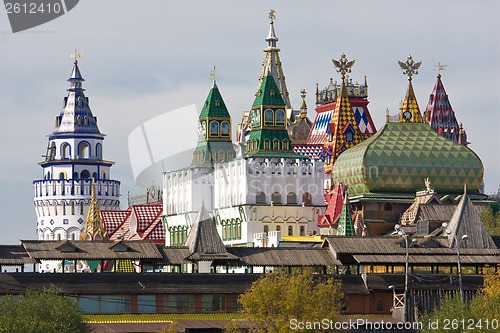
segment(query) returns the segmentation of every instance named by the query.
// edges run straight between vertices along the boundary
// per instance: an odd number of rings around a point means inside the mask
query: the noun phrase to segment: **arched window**
[[[269,231],[269,228],[266,224],[264,227],[264,233],[267,235]]]
[[[305,192],[302,197],[302,200],[303,204],[312,204],[312,196],[309,192]]]
[[[271,109],[267,109],[266,111],[265,109],[265,118],[264,122],[265,126],[273,126],[274,124],[274,113]]]
[[[47,173],[47,180],[51,180],[51,174],[49,170]]]
[[[278,192],[273,192],[272,195],[271,199],[273,202],[273,204],[281,204],[281,194]]]
[[[82,172],[81,170],[80,177],[80,178],[85,179],[89,179],[90,177],[90,172],[87,170],[83,170]]]
[[[288,236],[293,236],[293,228],[294,227],[290,226],[288,228]]]
[[[305,236],[305,227],[304,226],[300,226],[300,236]]]
[[[73,179],[78,179],[79,178],[78,173],[79,172],[74,172],[73,175]]]
[[[229,137],[230,135],[230,125],[228,121],[223,121],[221,124],[221,136],[225,137]]]
[[[62,204],[61,202],[62,208],[62,214],[65,215],[66,215],[66,204],[65,200],[62,200]]]
[[[71,156],[71,147],[67,142],[63,142],[61,146],[61,159],[69,159]]]
[[[265,139],[264,142],[264,149],[266,150],[270,150],[270,141],[269,139]]]
[[[106,173],[104,172],[102,172],[102,179],[104,179],[105,181],[106,177]]]
[[[94,179],[98,179],[97,172],[93,172],[95,173],[92,173],[92,178]]]
[[[285,114],[283,110],[279,110],[277,111],[276,112],[276,126],[284,126],[285,122]]]
[[[259,204],[265,204],[266,202],[266,196],[264,192],[261,191],[256,194],[256,203]]]
[[[289,205],[293,205],[297,204],[297,197],[295,193],[293,192],[289,192],[287,195],[287,204]]]
[[[281,231],[281,226],[277,225],[279,226],[276,226],[276,231]]]
[[[60,180],[64,180],[66,177],[66,176],[64,172],[60,172],[59,177]]]
[[[82,199],[80,202],[80,215],[83,215],[84,213],[84,202]]]
[[[96,158],[98,159],[102,159],[102,147],[101,143],[97,143],[96,148]]]
[[[78,157],[81,159],[88,159],[90,156],[90,145],[86,142],[81,142],[78,147]]]
[[[210,136],[219,136],[219,123],[216,121],[212,121],[210,124]]]
[[[71,214],[74,215],[75,215],[75,203],[72,199],[71,204]]]

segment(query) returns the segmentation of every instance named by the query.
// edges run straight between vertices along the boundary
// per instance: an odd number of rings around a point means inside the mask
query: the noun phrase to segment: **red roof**
[[[126,210],[101,210],[100,213],[107,232],[110,238],[122,227],[125,221],[129,218],[131,212],[130,208]]]
[[[327,201],[328,205],[326,210],[325,215],[318,223],[318,227],[328,227],[336,225],[338,223],[338,219],[341,213],[344,201],[344,190],[342,184],[336,184],[333,188],[327,195]]]

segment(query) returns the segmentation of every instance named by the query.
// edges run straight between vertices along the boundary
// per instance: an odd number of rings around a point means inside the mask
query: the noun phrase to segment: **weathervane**
[[[403,69],[403,74],[408,76],[408,80],[410,81],[412,80],[412,76],[418,74],[418,70],[422,63],[422,61],[417,62],[415,63],[411,55],[409,55],[407,61],[405,62],[398,61],[399,66]]]
[[[210,79],[212,79],[215,83],[216,79],[216,66],[214,66],[212,71],[210,73]]]
[[[269,13],[269,18],[271,22],[272,23],[273,23],[276,17],[276,11],[273,9],[271,9]]]
[[[83,54],[79,52],[78,53],[76,49],[75,48],[74,53],[70,54],[70,58],[74,59],[75,64],[76,63],[79,61],[76,59],[83,57]]]
[[[333,63],[336,68],[337,68],[337,72],[341,74],[343,82],[345,80],[346,74],[351,72],[351,69],[355,62],[355,60],[350,61],[349,62],[345,55],[346,54],[342,54],[340,60],[331,59]]]
[[[307,90],[303,89],[300,91],[301,97],[304,101],[306,97],[306,91]]]
[[[447,68],[447,65],[441,64],[439,61],[438,64],[434,67],[437,67],[438,71],[438,75],[440,75],[440,73],[443,69],[444,71],[446,66]]]

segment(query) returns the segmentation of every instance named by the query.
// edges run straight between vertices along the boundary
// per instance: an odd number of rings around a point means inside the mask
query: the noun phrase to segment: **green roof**
[[[259,129],[255,130],[252,130],[248,139],[246,149],[249,149],[248,143],[252,141],[257,141],[259,146],[251,151],[245,151],[245,156],[277,157],[298,158],[304,158],[304,156],[296,154],[293,150],[291,141],[289,138],[288,133],[286,129]],[[275,139],[279,140],[279,149],[274,149],[273,143]],[[286,140],[288,143],[288,150],[283,150],[283,140]],[[270,142],[269,149],[265,149],[265,142],[267,138]]]
[[[285,103],[282,97],[279,89],[274,79],[271,75],[264,76],[264,78],[259,88],[256,93],[256,97],[252,106],[252,107],[259,106],[280,106],[285,108]]]
[[[193,154],[192,166],[199,167],[213,167],[214,163],[219,162],[231,160],[234,158],[235,154],[232,142],[228,141],[207,141],[199,141],[195,150]],[[219,152],[224,152],[223,160],[219,160]],[[210,153],[213,152],[216,154],[215,159],[211,158]],[[196,158],[197,154],[202,155],[202,159],[198,160]],[[230,156],[227,155],[229,152]]]
[[[199,116],[199,119],[206,118],[230,118],[230,115],[227,109],[223,99],[215,82],[208,95],[204,105]]]
[[[333,166],[332,175],[334,182],[341,182],[348,185],[350,197],[370,193],[414,193],[424,188],[424,179],[429,178],[432,188],[439,193],[462,193],[465,183],[469,191],[474,192],[481,186],[484,170],[483,165],[479,157],[470,149],[445,138],[433,131],[429,124],[421,123],[386,123],[375,135],[363,142],[347,150],[341,154]]]

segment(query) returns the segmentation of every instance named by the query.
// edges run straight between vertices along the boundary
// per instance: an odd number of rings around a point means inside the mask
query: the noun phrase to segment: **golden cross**
[[[269,13],[269,18],[272,24],[272,21],[273,23],[276,17],[276,11],[273,9],[271,9]]]
[[[411,55],[409,55],[406,62],[397,61],[402,70],[403,68],[403,74],[408,76],[408,80],[411,81],[413,75],[417,75],[418,74],[418,70],[422,63],[422,61],[416,62],[415,63]]]
[[[345,54],[342,54],[340,60],[331,59],[333,63],[336,68],[337,68],[337,72],[341,74],[342,78],[342,80],[345,80],[346,76],[347,73],[351,73],[351,69],[355,62],[355,60],[349,61],[347,59]]]

